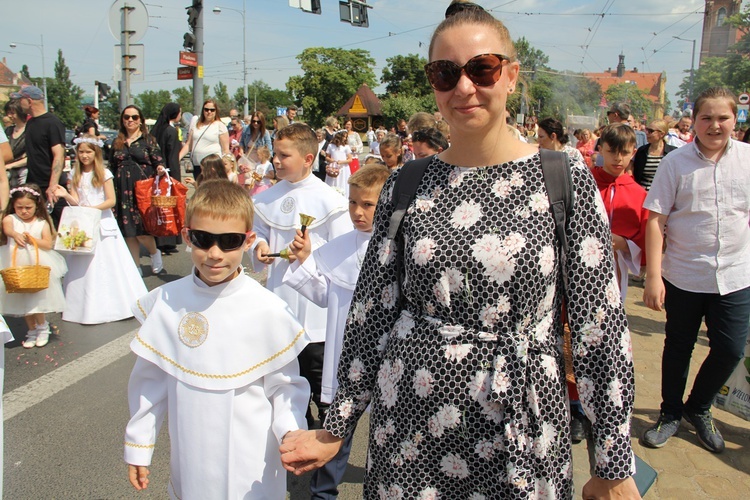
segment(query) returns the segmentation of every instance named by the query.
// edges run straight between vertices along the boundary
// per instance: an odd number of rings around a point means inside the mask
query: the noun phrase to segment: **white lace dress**
[[[129,252],[112,211],[108,209],[102,211],[100,240],[93,255],[65,255],[69,270],[64,281],[66,299],[63,320],[83,324],[97,324],[120,320],[132,317],[131,306],[138,298],[146,294],[147,290]],[[83,173],[80,185],[77,189],[80,206],[95,206],[105,202],[106,196],[103,187],[93,187],[92,182],[93,172]],[[105,170],[105,181],[113,177],[109,170]]]
[[[53,250],[43,250],[39,249],[39,264],[51,267],[49,288],[36,293],[6,293],[4,282],[0,279],[0,308],[3,314],[9,316],[24,316],[39,313],[59,312],[63,310],[65,303],[61,282],[61,278],[67,270],[64,258]],[[18,232],[27,232],[37,240],[41,239],[45,221],[39,218],[27,223],[21,220],[16,214],[12,214],[14,230]],[[36,263],[35,251],[33,246],[28,244],[26,248],[19,248],[16,257],[16,266],[32,265]],[[14,239],[8,237],[8,243],[0,248],[0,268],[4,269],[12,266],[12,254],[16,244]]]

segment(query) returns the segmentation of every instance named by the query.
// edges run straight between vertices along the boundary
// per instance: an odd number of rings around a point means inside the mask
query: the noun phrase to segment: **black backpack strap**
[[[432,159],[432,156],[411,161],[400,168],[392,193],[392,200],[395,206],[394,210],[390,218],[387,239],[391,240],[395,240],[397,234],[409,205],[414,198],[419,185],[424,174],[428,166]]]
[[[540,149],[540,156],[544,180],[554,221],[557,238],[561,245],[563,252],[567,254],[568,246],[565,231],[567,219],[571,212],[574,200],[574,195],[568,155],[562,152]]]

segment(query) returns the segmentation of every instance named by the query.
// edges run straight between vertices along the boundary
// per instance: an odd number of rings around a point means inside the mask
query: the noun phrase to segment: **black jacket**
[[[647,144],[638,148],[634,157],[633,163],[634,162],[633,174],[637,183],[642,185],[644,178],[644,170],[648,154],[648,150],[651,144]],[[664,149],[664,157],[670,152],[678,148],[677,147],[670,145],[665,142]]]

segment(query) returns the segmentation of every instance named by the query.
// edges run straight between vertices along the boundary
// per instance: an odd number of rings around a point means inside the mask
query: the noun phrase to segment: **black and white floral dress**
[[[388,221],[393,209],[390,198],[396,173],[387,181],[376,212],[373,235],[352,302],[338,374],[340,385],[324,427],[342,438],[371,403],[370,438],[364,489],[364,498],[449,498],[453,499],[570,498],[572,494],[572,465],[568,401],[562,357],[561,303],[564,296],[573,333],[574,363],[583,407],[595,426],[597,475],[606,479],[626,478],[634,472],[629,436],[634,391],[630,338],[612,263],[611,233],[593,178],[582,163],[572,169],[577,198],[567,226],[568,254],[561,263],[538,153],[505,164],[482,168],[459,168],[433,158],[405,218],[402,238],[392,243],[386,239]]]

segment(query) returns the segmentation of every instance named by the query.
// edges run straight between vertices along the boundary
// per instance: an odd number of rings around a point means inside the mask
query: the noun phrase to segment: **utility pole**
[[[133,32],[130,28],[129,15],[135,8],[126,4],[121,9],[122,15],[121,40],[122,52],[121,56],[122,58],[121,63],[122,71],[119,92],[120,108],[121,110],[132,104],[130,92],[131,66],[130,66],[132,54],[130,54],[130,37]]]
[[[193,74],[193,98],[194,114],[198,116],[202,113],[203,95],[204,57],[204,32],[203,9],[202,0],[193,0],[192,5],[196,12],[195,24],[193,27],[193,33],[195,37],[195,46],[194,51],[197,57],[197,66]]]

